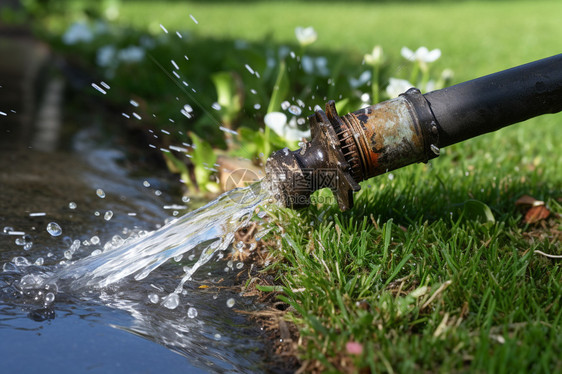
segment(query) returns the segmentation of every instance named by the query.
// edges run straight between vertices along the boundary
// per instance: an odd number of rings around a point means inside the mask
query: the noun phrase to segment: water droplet
[[[58,236],[62,234],[62,230],[60,226],[55,222],[49,222],[46,229],[49,234],[54,237]]]
[[[430,146],[431,150],[434,154],[438,156],[440,154],[440,150],[436,145],[432,144]]]
[[[301,114],[302,112],[301,108],[295,105],[291,105],[288,109],[288,111],[292,114],[297,116]]]
[[[101,254],[103,252],[99,249],[95,250],[91,253],[91,256],[96,256]]]
[[[92,83],[91,86],[98,91],[103,94],[106,94],[107,93],[103,88],[99,87],[96,83]]]
[[[221,107],[219,103],[217,102],[215,102],[211,105],[212,109],[219,111],[221,110]]]
[[[22,290],[25,290],[34,288],[39,285],[40,281],[40,279],[34,275],[33,274],[29,274],[22,277],[19,283],[19,285]]]
[[[174,310],[179,304],[179,295],[176,293],[171,293],[163,300],[162,305],[168,309]]]
[[[34,263],[34,265],[38,266],[42,266],[44,263],[44,259],[41,257],[39,257]]]
[[[45,295],[45,299],[44,300],[46,304],[51,304],[55,299],[55,295],[52,293],[50,292]]]
[[[106,196],[104,191],[101,189],[97,189],[96,191],[96,195],[101,198],[105,198],[105,196]]]
[[[68,250],[64,252],[64,256],[67,260],[71,260],[72,259],[72,255],[73,253],[69,250]]]
[[[109,221],[113,217],[113,213],[110,209],[109,211],[106,211],[104,215],[104,220]]]
[[[287,110],[291,105],[288,101],[285,101],[281,103],[281,107],[283,110]]]
[[[3,229],[3,234],[7,234],[6,235],[15,230],[14,229],[14,228],[9,226],[5,226]]]
[[[236,265],[237,270],[238,269],[242,269],[244,265],[242,262],[238,262]]]
[[[115,248],[120,246],[123,244],[124,240],[121,236],[117,235],[114,235],[111,240],[110,245]]]
[[[26,251],[30,250],[32,248],[33,244],[32,242],[27,242],[23,245],[23,249]]]
[[[186,203],[190,201],[190,198],[186,196],[183,196],[182,198],[182,202]]]
[[[235,304],[235,302],[234,298],[229,298],[226,303],[226,304],[228,308],[232,308]]]
[[[79,248],[81,244],[80,240],[76,239],[77,240],[74,240],[70,247],[70,250],[74,252]]]
[[[90,239],[91,244],[96,245],[98,245],[100,242],[100,238],[97,236],[92,236]]]
[[[180,262],[182,260],[183,256],[184,255],[178,255],[174,257],[174,261],[176,262]]]
[[[151,293],[153,294],[149,294],[148,297],[149,301],[154,304],[158,303],[159,299],[159,296],[157,294]]]
[[[196,309],[192,307],[190,307],[187,314],[189,318],[193,318],[197,317],[198,313]]]
[[[215,341],[216,340],[220,340],[221,338],[221,334],[218,333],[214,334]]]

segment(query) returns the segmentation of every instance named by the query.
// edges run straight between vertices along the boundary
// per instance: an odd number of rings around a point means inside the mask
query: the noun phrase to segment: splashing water
[[[209,261],[217,251],[225,251],[233,241],[235,232],[249,223],[255,209],[264,201],[272,197],[268,188],[263,188],[262,182],[258,182],[248,187],[234,189],[223,194],[210,203],[171,222],[159,229],[133,240],[128,239],[116,247],[109,246],[101,253],[91,255],[61,269],[45,279],[42,284],[65,284],[70,281],[68,287],[73,291],[94,288],[103,288],[120,281],[134,274],[134,279],[138,281],[147,277],[150,273],[169,260],[196,249],[201,251],[200,257],[192,267],[186,268],[180,282],[172,294],[162,300],[162,305],[172,309],[177,305],[175,296],[182,291],[184,285],[200,267]]]

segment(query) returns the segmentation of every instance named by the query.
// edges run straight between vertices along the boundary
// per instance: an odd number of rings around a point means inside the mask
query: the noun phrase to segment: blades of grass
[[[382,229],[383,243],[383,253],[382,264],[386,264],[388,256],[389,248],[391,239],[392,225],[392,219],[389,219],[384,225]]]
[[[385,287],[395,278],[402,269],[402,268],[409,259],[413,257],[414,256],[410,253],[403,257],[401,261],[395,267],[391,275],[386,281],[384,284]]]

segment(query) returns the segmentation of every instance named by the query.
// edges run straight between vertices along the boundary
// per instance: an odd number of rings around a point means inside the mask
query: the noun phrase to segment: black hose
[[[516,67],[449,87],[424,94],[436,120],[439,133],[439,147],[445,147],[485,133],[492,132],[504,127],[542,114],[562,112],[562,53],[554,56]]]

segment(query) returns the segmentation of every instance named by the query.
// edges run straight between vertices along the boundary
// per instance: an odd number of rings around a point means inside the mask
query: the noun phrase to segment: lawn
[[[128,23],[137,27],[158,30],[161,23],[170,30],[190,30],[197,35],[222,39],[240,39],[258,41],[270,36],[275,43],[295,43],[294,30],[296,26],[313,26],[319,34],[318,42],[314,44],[314,48],[354,54],[357,58],[370,51],[378,43],[392,56],[397,57],[402,46],[413,48],[424,45],[430,48],[440,48],[445,58],[438,62],[437,68],[450,68],[454,70],[458,82],[473,78],[523,63],[550,56],[559,52],[562,29],[558,15],[562,13],[562,3],[554,0],[522,1],[444,1],[440,2],[420,1],[385,1],[380,3],[363,1],[311,1],[307,2],[289,1],[201,1],[185,2],[181,1],[151,2],[139,0],[128,0],[123,2],[120,12],[120,22]],[[194,16],[198,23],[191,21],[190,14]]]
[[[353,372],[365,369],[375,372],[562,372],[562,310],[561,261],[543,254],[562,255],[562,149],[561,114],[544,116],[444,149],[440,157],[427,164],[413,165],[362,183],[362,189],[355,197],[355,209],[341,214],[333,204],[316,204],[303,211],[279,210],[271,213],[272,241],[280,243],[272,249],[282,259],[270,267],[283,289],[277,296],[288,305],[286,317],[298,327],[299,336],[279,343],[279,348],[298,354],[305,371]],[[242,40],[295,47],[295,26],[313,26],[318,33],[318,41],[308,48],[312,53],[346,56],[359,65],[364,54],[381,44],[391,65],[389,74],[399,74],[406,65],[399,55],[401,46],[440,48],[443,56],[431,66],[433,70],[453,69],[455,83],[560,53],[562,1],[435,2],[297,2],[275,1],[238,2],[122,1],[118,22],[157,34],[161,24],[172,33],[179,29],[206,40]],[[529,208],[515,203],[525,194],[544,202],[550,217],[534,221],[525,213]],[[206,56],[193,56],[192,61],[203,64]]]

